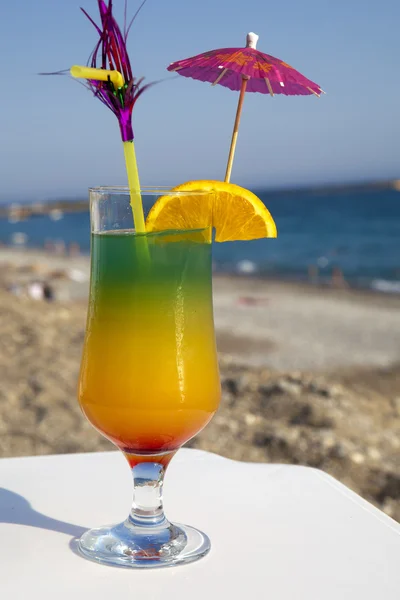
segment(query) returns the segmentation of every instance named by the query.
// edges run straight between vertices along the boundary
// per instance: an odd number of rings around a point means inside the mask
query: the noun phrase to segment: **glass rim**
[[[172,186],[142,186],[140,190],[141,195],[175,195],[177,196],[182,195],[186,196],[195,195],[210,195],[210,190],[197,190],[186,191],[180,190],[174,191]],[[130,195],[130,188],[127,186],[103,186],[89,187],[89,194],[96,193],[100,195],[107,195],[111,194],[116,195]]]

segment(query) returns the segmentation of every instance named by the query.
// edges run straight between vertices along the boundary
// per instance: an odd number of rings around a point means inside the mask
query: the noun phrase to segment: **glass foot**
[[[206,555],[210,549],[210,540],[204,533],[192,527],[186,525],[166,523],[158,527],[136,527],[129,519],[119,525],[89,530],[81,537],[78,543],[78,549],[84,557],[100,563],[129,568],[159,568],[192,562]]]

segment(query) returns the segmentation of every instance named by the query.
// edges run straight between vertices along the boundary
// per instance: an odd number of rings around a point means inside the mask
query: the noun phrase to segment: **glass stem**
[[[164,465],[154,462],[141,462],[132,467],[134,489],[132,509],[129,517],[129,521],[132,525],[140,527],[167,527],[169,524],[164,514],[163,507],[163,484],[165,469]]]

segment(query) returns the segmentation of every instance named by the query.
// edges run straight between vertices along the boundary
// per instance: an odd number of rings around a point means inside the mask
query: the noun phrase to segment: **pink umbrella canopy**
[[[279,59],[261,52],[251,45],[244,48],[228,48],[214,50],[172,63],[168,68],[169,71],[176,71],[183,76],[214,84],[219,84],[237,92],[241,89],[243,77],[247,79],[246,92],[255,92],[273,95],[277,94],[292,95],[307,95],[314,94],[318,96],[324,92],[319,85],[308,79],[288,64]],[[248,34],[248,43],[255,39],[255,34]]]
[[[250,32],[247,36],[247,44],[245,48],[227,48],[213,50],[169,64],[168,71],[176,72],[183,76],[210,83],[214,86],[218,84],[240,93],[225,180],[229,182],[238,132],[243,101],[245,92],[255,92],[272,95],[283,94],[288,96],[295,95],[314,95],[319,97],[323,91],[320,86],[304,76],[284,61],[256,50],[258,38],[256,34]]]

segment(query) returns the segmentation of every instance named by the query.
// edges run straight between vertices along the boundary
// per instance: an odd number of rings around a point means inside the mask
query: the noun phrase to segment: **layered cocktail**
[[[119,525],[88,531],[79,542],[79,549],[86,556],[97,561],[124,566],[161,566],[193,561],[205,554],[211,546],[206,535],[190,527],[171,525],[164,516],[162,505],[162,488],[165,469],[176,451],[207,424],[217,409],[221,397],[213,318],[210,228],[171,230],[141,234],[135,233],[128,189],[99,188],[91,191],[91,218],[92,228],[90,296],[78,396],[84,413],[91,423],[123,452],[131,467],[134,484],[134,502],[128,519]],[[191,194],[165,191],[143,192],[142,199],[148,206],[160,197],[190,199]],[[208,201],[209,193],[202,193],[204,202]]]
[[[131,25],[126,20],[121,30],[114,16],[112,0],[98,0],[100,24],[88,16],[99,37],[86,66],[73,65],[70,74],[84,80],[89,88],[117,117],[123,145],[129,188],[95,188],[90,192],[92,237],[90,298],[78,394],[81,407],[91,423],[123,452],[131,467],[134,485],[134,499],[130,516],[118,525],[87,531],[78,542],[79,551],[90,559],[119,566],[138,567],[169,566],[196,560],[208,552],[211,543],[206,535],[190,526],[170,524],[163,513],[162,490],[165,470],[176,451],[207,424],[217,409],[220,398],[220,389],[212,310],[211,265],[212,235],[217,242],[276,237],[275,223],[261,200],[251,192],[226,181],[191,181],[169,190],[141,191],[136,159],[132,121],[132,110],[138,99],[149,86],[133,74],[126,44]]]
[[[85,414],[94,426],[119,447],[134,463],[136,454],[168,454],[175,451],[205,426],[219,406],[220,390],[213,321],[211,279],[211,248],[208,231],[173,231],[136,235],[132,229],[92,231],[92,272],[86,340],[82,364],[79,392],[79,400]],[[108,204],[116,202],[129,204],[129,194],[95,193],[92,211],[110,210]]]

